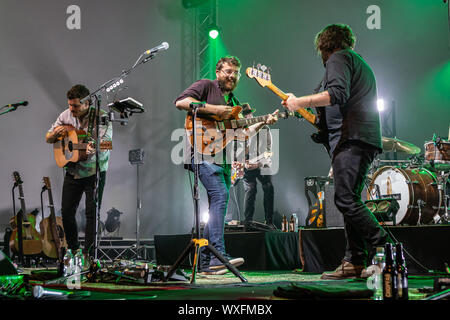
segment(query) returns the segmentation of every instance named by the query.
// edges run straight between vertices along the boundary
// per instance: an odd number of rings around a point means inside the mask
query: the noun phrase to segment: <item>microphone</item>
[[[145,54],[150,55],[157,53],[157,52],[167,50],[169,48],[169,44],[167,42],[163,42],[161,45],[157,46],[146,51],[145,50]]]
[[[5,107],[9,107],[16,108],[20,106],[26,106],[28,105],[28,101],[21,101],[21,102],[10,104],[9,104]]]
[[[41,286],[38,285],[33,288],[33,297],[37,299],[66,299],[69,294],[68,292],[62,291],[51,290],[45,289]]]

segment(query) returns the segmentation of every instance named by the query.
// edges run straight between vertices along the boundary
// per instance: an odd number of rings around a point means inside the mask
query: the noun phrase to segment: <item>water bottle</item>
[[[72,261],[73,259],[73,255],[71,249],[67,249],[63,259],[63,276],[65,277],[69,276],[73,274],[73,270],[72,265],[73,265]]]
[[[293,213],[292,215],[294,219],[294,230],[292,231],[297,232],[298,230],[298,218],[296,214],[297,213]]]
[[[384,247],[377,247],[376,249],[376,253],[372,261],[373,269],[372,271],[374,272],[372,276],[371,277],[374,289],[374,299],[377,300],[382,300],[383,298],[382,272],[384,268],[385,264],[385,254]]]
[[[84,257],[81,249],[78,249],[74,257],[74,262],[75,272],[73,273],[81,273],[83,269],[84,263]]]

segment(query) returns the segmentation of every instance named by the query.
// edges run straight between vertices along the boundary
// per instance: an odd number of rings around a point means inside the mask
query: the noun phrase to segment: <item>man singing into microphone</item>
[[[89,99],[83,103],[79,100],[86,97],[90,94],[89,90],[83,85],[75,85],[67,92],[68,108],[60,114],[47,133],[46,138],[46,143],[54,143],[59,139],[65,136],[70,129],[84,130],[91,139],[88,143],[87,150],[88,158],[84,161],[80,161],[76,163],[70,162],[65,168],[65,174],[62,193],[62,212],[63,226],[65,231],[68,248],[73,251],[79,249],[78,233],[78,229],[75,217],[77,209],[83,193],[85,193],[86,220],[85,237],[85,253],[92,256],[94,252],[94,248],[96,215],[95,191],[96,177],[96,162],[95,147],[93,141],[97,141],[95,108],[91,108]],[[110,152],[109,150],[104,151],[100,150],[99,157],[100,173],[98,198],[99,204],[101,202]],[[100,124],[100,141],[111,141],[112,137],[112,125],[109,121],[107,125]],[[106,113],[101,109],[101,114]]]
[[[176,107],[180,110],[191,112],[191,103],[200,102],[205,102],[205,106],[198,109],[198,118],[208,118],[208,115],[215,115],[222,119],[230,119],[233,106],[241,105],[233,92],[239,82],[241,64],[238,58],[231,56],[220,58],[216,65],[216,80],[203,79],[196,82],[186,89],[175,101]],[[244,263],[244,258],[232,258],[226,253],[224,241],[224,227],[229,197],[229,191],[231,183],[231,164],[226,163],[225,157],[216,156],[213,160],[199,162],[199,178],[207,192],[209,205],[209,219],[204,230],[204,238],[235,267]],[[225,265],[207,249],[203,248],[200,257],[200,271],[204,274],[222,274],[226,272]],[[252,125],[245,132],[249,137],[255,134],[266,124],[274,124],[277,120],[277,111],[265,121]],[[191,151],[191,164],[194,165],[194,159]]]

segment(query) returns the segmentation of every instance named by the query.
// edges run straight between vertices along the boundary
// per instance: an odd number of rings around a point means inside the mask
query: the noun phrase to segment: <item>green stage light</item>
[[[213,39],[215,39],[219,36],[219,32],[218,28],[213,28],[209,30],[209,37]]]

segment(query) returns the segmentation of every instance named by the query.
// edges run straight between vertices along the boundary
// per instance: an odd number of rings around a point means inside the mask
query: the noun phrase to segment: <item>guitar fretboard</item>
[[[217,121],[218,127],[219,129],[223,130],[227,128],[231,128],[233,129],[245,127],[251,125],[262,122],[265,122],[271,114],[266,114],[268,115],[258,116],[256,117],[231,120],[226,120],[218,122]],[[298,117],[294,111],[286,111],[278,113],[278,118],[282,118],[285,119],[291,116],[292,117]]]

